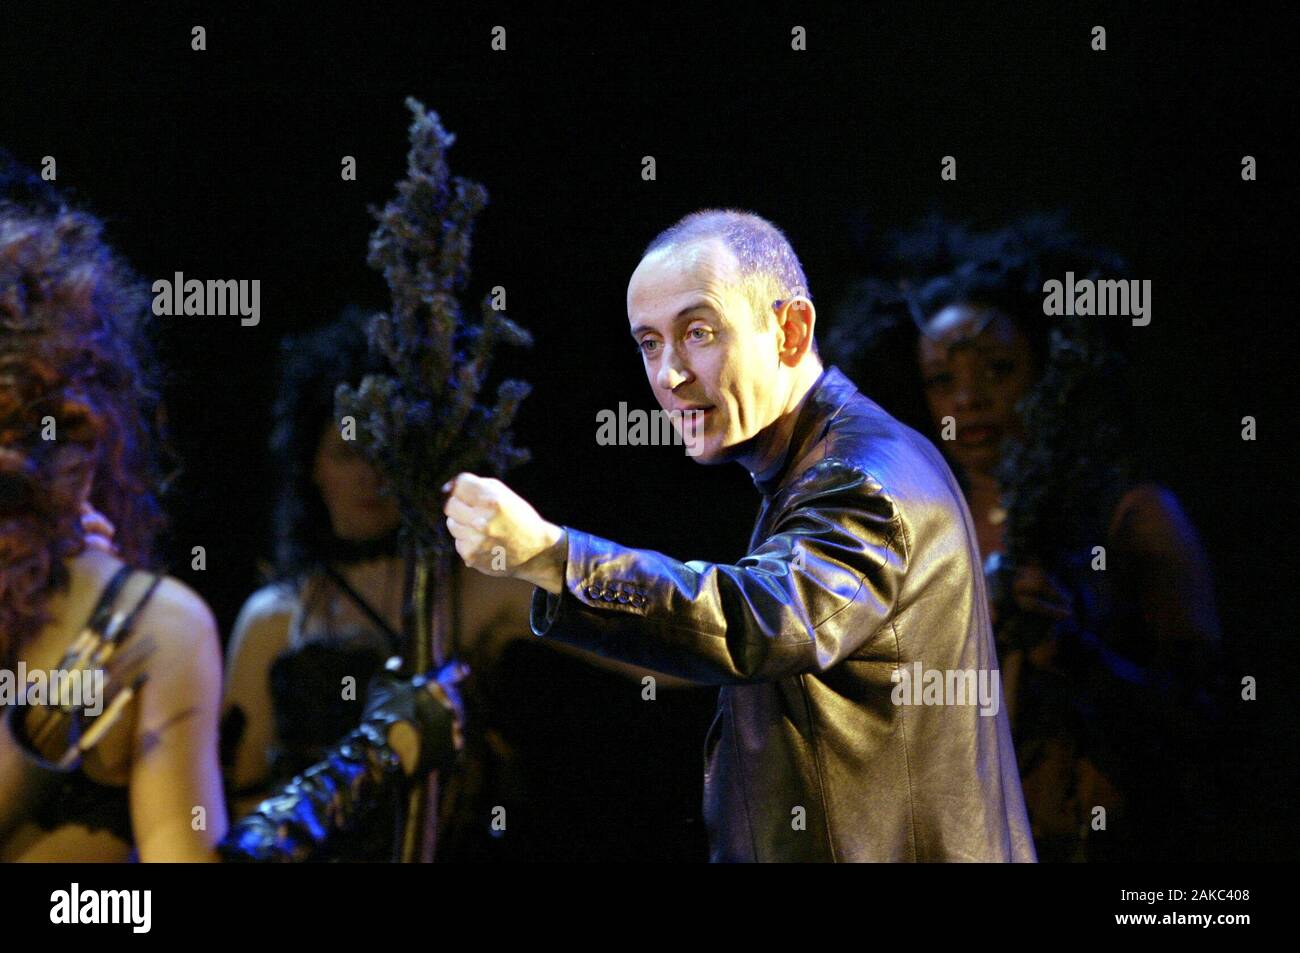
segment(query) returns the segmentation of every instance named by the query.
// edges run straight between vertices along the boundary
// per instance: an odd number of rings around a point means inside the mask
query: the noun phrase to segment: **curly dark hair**
[[[164,523],[158,500],[160,481],[155,451],[159,408],[144,331],[149,312],[148,287],[102,242],[102,223],[88,212],[70,209],[36,177],[2,161],[5,191],[0,199],[0,659],[11,666],[21,646],[49,621],[47,606],[50,596],[69,582],[65,561],[85,548],[79,522],[81,495],[89,480],[89,502],[115,524],[115,542],[124,561],[139,566],[154,566],[156,538]]]
[[[71,202],[71,198],[60,193],[55,187],[15,159],[7,150],[0,148],[0,209],[20,210],[35,214],[52,214]]]
[[[382,370],[381,362],[369,353],[365,328],[369,313],[349,305],[335,322],[282,341],[278,397],[274,406],[270,447],[276,462],[279,489],[274,514],[275,539],[274,570],[275,578],[286,579],[317,569],[339,551],[341,543],[333,534],[326,505],[312,479],[313,466],[324,428],[335,420],[335,393],[340,384],[358,385],[364,375]]]
[[[1136,476],[1135,454],[1127,423],[1131,419],[1127,363],[1115,322],[1070,316],[1043,315],[1043,281],[1073,271],[1078,278],[1123,277],[1128,265],[1114,252],[1085,243],[1069,226],[1064,212],[1030,214],[1000,229],[982,231],[932,215],[914,230],[892,233],[877,266],[889,279],[870,278],[851,285],[827,338],[827,353],[892,414],[945,448],[932,424],[918,367],[920,325],[950,304],[995,308],[1008,316],[1027,339],[1039,374],[1037,383],[1018,406],[1025,425],[1025,441],[1010,443],[997,472],[1008,511],[1005,545],[1013,564],[1035,559],[1051,564],[1085,541],[1096,541],[1120,495]],[[948,458],[964,488],[969,485],[957,461]]]

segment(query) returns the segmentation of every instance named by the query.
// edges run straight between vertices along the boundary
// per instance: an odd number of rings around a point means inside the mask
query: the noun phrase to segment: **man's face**
[[[632,335],[640,351],[650,385],[660,406],[667,411],[700,409],[704,412],[685,424],[688,448],[696,462],[713,464],[738,459],[753,449],[744,445],[776,420],[783,409],[777,393],[781,381],[777,322],[773,314],[759,332],[752,303],[743,290],[736,257],[719,238],[657,250],[641,261],[629,282],[627,304]]]

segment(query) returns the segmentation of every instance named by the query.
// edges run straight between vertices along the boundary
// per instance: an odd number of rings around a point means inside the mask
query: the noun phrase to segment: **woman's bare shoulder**
[[[278,581],[266,585],[254,592],[244,603],[238,615],[235,625],[235,631],[271,619],[291,616],[298,608],[300,596],[299,587],[294,583],[287,581]]]
[[[163,574],[153,586],[153,576],[145,572],[133,572],[115,595],[114,610],[127,611],[140,604],[136,628],[167,632],[169,641],[217,637],[217,628],[213,615],[203,597],[178,579]],[[126,565],[117,557],[100,552],[85,552],[68,563],[70,582],[67,594],[68,608],[75,612],[78,621],[88,617],[92,605],[103,597],[110,582]]]
[[[1174,549],[1197,542],[1197,534],[1189,517],[1175,494],[1169,487],[1154,481],[1144,481],[1129,488],[1120,499],[1112,519],[1111,532],[1113,537],[1136,548],[1158,550]]]
[[[205,699],[215,700],[220,689],[221,667],[220,640],[216,621],[206,601],[190,587],[176,578],[165,576],[160,579],[149,601],[144,607],[130,638],[148,642],[150,688],[145,692],[146,711],[153,710],[153,720],[178,706],[207,703]]]
[[[227,665],[232,671],[241,660],[258,667],[265,663],[287,645],[293,617],[299,606],[299,588],[290,582],[274,582],[256,591],[246,600],[237,617],[232,630],[228,648]]]
[[[217,625],[210,607],[198,593],[180,580],[169,576],[163,576],[142,614],[142,626],[165,629],[168,643],[180,649],[192,649],[202,643],[218,639]]]

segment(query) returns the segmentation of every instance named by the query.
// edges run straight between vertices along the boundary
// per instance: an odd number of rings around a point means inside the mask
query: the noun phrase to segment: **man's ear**
[[[777,316],[777,325],[781,335],[779,361],[791,367],[797,366],[811,347],[815,325],[815,308],[811,300],[801,294],[779,302],[774,308]]]

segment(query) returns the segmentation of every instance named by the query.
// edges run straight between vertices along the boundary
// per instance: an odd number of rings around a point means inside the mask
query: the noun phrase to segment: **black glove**
[[[398,722],[407,722],[415,728],[419,739],[419,758],[410,776],[419,777],[432,770],[449,766],[455,760],[456,748],[454,737],[456,720],[461,709],[456,683],[464,677],[464,668],[451,662],[435,676],[425,673],[408,680],[402,680],[387,672],[378,673],[371,680],[361,724],[372,726],[386,737],[391,726]],[[438,681],[445,703],[431,693],[427,686],[433,680]]]
[[[451,763],[455,758],[454,723],[459,700],[454,686],[466,673],[462,666],[448,665],[437,675],[446,706],[427,689],[428,675],[405,681],[383,672],[372,679],[361,724],[315,764],[259,804],[253,812],[236,823],[218,846],[224,861],[290,862],[311,860],[340,836],[345,836],[399,788],[405,778],[399,758],[389,743],[389,729],[403,720],[416,728],[421,752],[410,778]]]

